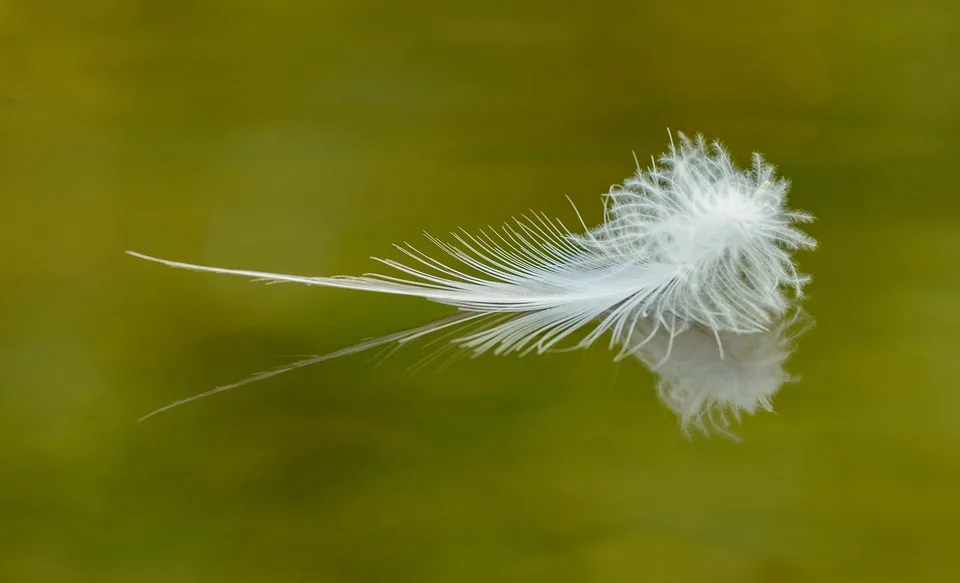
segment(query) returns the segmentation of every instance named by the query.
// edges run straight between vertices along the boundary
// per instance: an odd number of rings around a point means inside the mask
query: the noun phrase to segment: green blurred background
[[[956,178],[960,132],[960,3],[941,1],[633,2],[126,0],[101,1],[3,0],[0,4],[0,319],[0,581],[181,582],[633,582],[958,581],[960,539],[960,207]],[[777,412],[746,419],[740,445],[720,439],[684,440],[673,417],[656,400],[649,373],[631,361],[615,367],[606,349],[536,358],[483,358],[414,374],[408,371],[424,354],[406,349],[380,363],[372,353],[329,362],[180,408],[139,425],[136,417],[167,402],[296,359],[423,322],[448,311],[414,299],[285,286],[173,270],[123,256],[125,248],[188,261],[307,274],[357,274],[375,266],[369,255],[391,255],[391,243],[462,227],[473,230],[534,207],[574,223],[565,193],[595,222],[601,217],[600,195],[633,172],[633,151],[642,161],[667,145],[666,127],[723,139],[741,162],[758,149],[794,181],[791,204],[816,213],[820,251],[798,257],[815,278],[807,307],[818,321],[789,366],[803,378],[776,398]]]

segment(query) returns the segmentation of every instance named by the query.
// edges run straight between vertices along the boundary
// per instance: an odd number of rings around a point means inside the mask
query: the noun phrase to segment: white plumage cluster
[[[749,171],[739,170],[720,143],[707,144],[701,136],[691,139],[682,135],[659,160],[607,193],[603,224],[575,235],[560,222],[538,213],[472,235],[464,231],[452,234],[453,244],[427,235],[427,239],[446,257],[443,261],[408,244],[394,246],[407,258],[407,262],[377,259],[399,275],[309,277],[193,265],[131,254],[175,267],[253,277],[258,279],[417,296],[458,308],[458,313],[438,322],[310,359],[168,405],[150,415],[195,399],[302,366],[394,342],[402,343],[443,330],[458,332],[450,342],[475,354],[542,353],[570,343],[572,348],[587,348],[608,332],[618,360],[634,356],[659,375],[658,395],[678,415],[684,430],[717,428],[729,434],[728,412],[736,418],[761,408],[771,410],[770,398],[789,377],[781,367],[791,351],[791,333],[807,277],[796,271],[791,252],[815,247],[815,241],[796,228],[797,223],[813,221],[810,215],[786,209],[787,181],[775,177],[773,168],[757,154]]]

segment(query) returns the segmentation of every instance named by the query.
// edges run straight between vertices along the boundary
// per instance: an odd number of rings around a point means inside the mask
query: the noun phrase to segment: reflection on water
[[[0,421],[8,437],[0,447],[0,576],[10,581],[807,581],[955,581],[960,487],[958,366],[960,207],[950,175],[960,128],[960,10],[951,3],[810,3],[683,6],[673,3],[540,4],[414,2],[15,2],[0,4],[0,179],[3,255]],[[444,311],[419,302],[234,280],[155,268],[122,255],[127,248],[200,262],[310,274],[363,273],[396,242],[458,227],[475,229],[533,208],[571,220],[566,193],[597,222],[601,193],[633,172],[633,159],[661,151],[668,127],[722,138],[742,163],[756,147],[794,181],[791,204],[815,212],[819,252],[798,257],[814,278],[807,307],[818,322],[787,367],[803,379],[776,396],[777,415],[752,416],[739,431],[746,441],[683,440],[670,413],[657,403],[651,375],[629,362],[614,366],[604,349],[538,358],[482,358],[409,374],[423,353],[404,349],[382,361],[363,355],[324,364],[184,407],[137,426],[132,420],[160,404],[279,364],[419,323]]]

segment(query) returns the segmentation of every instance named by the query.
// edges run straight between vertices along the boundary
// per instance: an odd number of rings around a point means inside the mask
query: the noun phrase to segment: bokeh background
[[[960,530],[960,204],[956,178],[960,133],[960,4],[954,1],[569,2],[326,0],[2,0],[0,15],[0,580],[14,582],[642,582],[958,581]],[[159,405],[294,360],[423,322],[448,311],[414,299],[285,286],[173,270],[126,257],[125,248],[187,261],[306,274],[357,274],[375,266],[369,255],[391,255],[390,244],[460,227],[478,229],[534,207],[573,223],[567,193],[593,223],[601,217],[600,195],[633,172],[634,163],[666,148],[668,128],[722,139],[742,162],[759,149],[793,181],[791,205],[814,212],[821,249],[798,258],[814,278],[807,307],[819,324],[802,342],[789,368],[803,378],[776,397],[777,413],[748,418],[739,431],[745,442],[683,438],[672,415],[657,402],[650,374],[632,361],[614,367],[606,349],[536,358],[482,358],[413,374],[408,370],[424,353],[404,350],[383,361],[371,353],[330,362],[205,400],[136,425],[137,417]]]

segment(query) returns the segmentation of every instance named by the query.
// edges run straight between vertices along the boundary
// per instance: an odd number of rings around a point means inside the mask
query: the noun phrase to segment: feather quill
[[[800,301],[808,277],[798,272],[791,257],[794,250],[815,248],[815,241],[795,226],[813,217],[785,208],[788,181],[775,176],[774,169],[755,153],[750,170],[738,170],[721,144],[680,135],[664,155],[606,194],[604,220],[599,226],[576,233],[542,213],[531,213],[495,229],[452,232],[452,243],[426,235],[443,259],[408,244],[394,246],[408,261],[373,258],[396,272],[391,275],[312,277],[198,265],[161,259],[130,251],[133,256],[184,269],[243,276],[271,282],[283,282],[420,297],[459,309],[452,317],[302,362],[168,405],[148,416],[195,399],[312,363],[390,343],[404,343],[440,330],[471,324],[470,329],[450,341],[474,354],[545,353],[575,335],[582,337],[569,348],[586,348],[609,332],[611,349],[618,347],[617,361],[632,355],[660,374],[659,395],[684,424],[704,428],[704,416],[713,420],[715,411],[748,412],[769,406],[769,398],[786,378],[779,370],[789,351],[784,340],[785,314]]]

